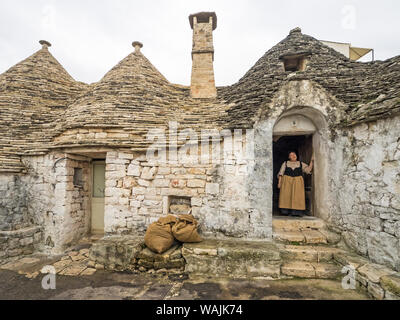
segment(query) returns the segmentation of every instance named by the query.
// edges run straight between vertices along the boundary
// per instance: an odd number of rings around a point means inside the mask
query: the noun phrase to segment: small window
[[[169,213],[178,215],[183,214],[189,214],[191,209],[191,199],[190,197],[186,197],[170,196],[169,201]]]
[[[74,173],[73,180],[74,186],[83,187],[83,172],[82,168],[74,168]]]
[[[305,71],[307,62],[306,55],[307,54],[295,54],[291,55],[281,56],[279,59],[283,61],[285,72],[290,72]]]

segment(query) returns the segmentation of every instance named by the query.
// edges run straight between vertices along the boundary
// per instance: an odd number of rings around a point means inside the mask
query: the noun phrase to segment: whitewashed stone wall
[[[143,234],[149,224],[157,220],[161,216],[169,213],[169,204],[172,197],[185,197],[191,199],[192,213],[198,220],[200,224],[200,230],[204,236],[225,237],[267,238],[271,236],[271,219],[266,218],[268,208],[255,209],[251,196],[258,193],[254,189],[254,181],[248,182],[248,170],[254,170],[254,162],[243,159],[227,158],[224,163],[213,164],[173,163],[167,162],[161,163],[156,161],[148,162],[145,155],[137,155],[124,151],[115,151],[107,153],[106,166],[105,217],[105,233],[136,233]]]
[[[106,164],[105,214],[105,231],[109,233],[126,233],[131,232],[144,233],[149,224],[157,220],[163,215],[168,214],[170,196],[190,197],[194,215],[198,216],[199,210],[202,206],[206,191],[212,192],[212,187],[210,173],[208,166],[199,164],[195,167],[175,164],[169,164],[154,162],[148,162],[145,155],[135,155],[131,153],[114,151],[107,153]]]
[[[330,222],[342,231],[344,238],[349,245],[360,253],[367,256],[375,262],[388,265],[388,266],[400,271],[400,117],[393,118],[359,125],[341,133],[336,142],[336,148],[331,152],[330,159],[333,168],[330,180],[330,187],[337,200],[332,206]]]
[[[78,240],[89,231],[90,223],[90,169],[88,160],[73,160],[70,155],[59,153],[51,153],[43,156],[22,157],[28,169],[27,175],[1,175],[0,180],[0,186],[1,200],[0,211],[2,230],[19,230],[15,235],[24,234],[23,230],[27,230],[27,235],[32,227],[39,226],[42,234],[34,237],[35,249],[53,253],[60,253],[71,244]],[[73,183],[73,167],[82,168],[84,185],[76,188]]]
[[[61,167],[59,172],[56,177],[56,196],[63,205],[55,210],[56,214],[60,213],[62,217],[61,222],[61,226],[56,235],[59,243],[56,247],[65,248],[75,243],[90,232],[91,222],[91,166],[89,160],[77,157],[73,158],[69,155],[69,159],[66,159]],[[82,184],[75,185],[73,181],[74,173],[74,168],[82,169]]]

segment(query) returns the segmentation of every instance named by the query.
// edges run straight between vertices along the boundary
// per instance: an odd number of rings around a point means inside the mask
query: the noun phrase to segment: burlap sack
[[[203,240],[197,231],[198,222],[197,221],[192,215],[188,214],[182,214],[184,215],[179,215],[178,220],[178,221],[174,226],[173,224],[172,231],[173,235],[178,241],[185,242],[200,242]]]
[[[152,223],[148,228],[146,232],[144,240],[147,247],[151,250],[157,253],[162,253],[168,250],[172,246],[174,242],[174,238],[172,232],[172,227],[177,221],[177,217],[170,215],[165,217],[160,218],[157,222]]]

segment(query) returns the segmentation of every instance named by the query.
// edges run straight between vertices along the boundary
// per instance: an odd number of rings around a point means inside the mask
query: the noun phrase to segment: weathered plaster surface
[[[332,153],[333,174],[330,181],[330,185],[337,200],[333,205],[331,220],[343,233],[346,242],[360,253],[369,256],[374,262],[386,264],[399,271],[400,267],[400,133],[400,118],[396,117],[391,119],[363,124],[354,127],[348,131],[342,132],[336,143],[337,154]]]

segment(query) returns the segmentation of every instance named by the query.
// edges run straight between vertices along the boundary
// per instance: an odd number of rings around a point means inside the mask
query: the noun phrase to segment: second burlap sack
[[[197,231],[198,223],[196,219],[192,215],[188,214],[182,214],[184,215],[179,215],[177,223],[173,225],[172,230],[173,235],[178,241],[183,242],[190,242],[188,243],[200,242],[203,240]]]
[[[151,250],[157,253],[162,253],[166,251],[173,245],[174,241],[174,237],[172,233],[172,227],[177,223],[177,219],[174,215],[170,215],[161,218],[156,222],[152,223],[148,228],[146,232],[144,240],[147,247]]]

